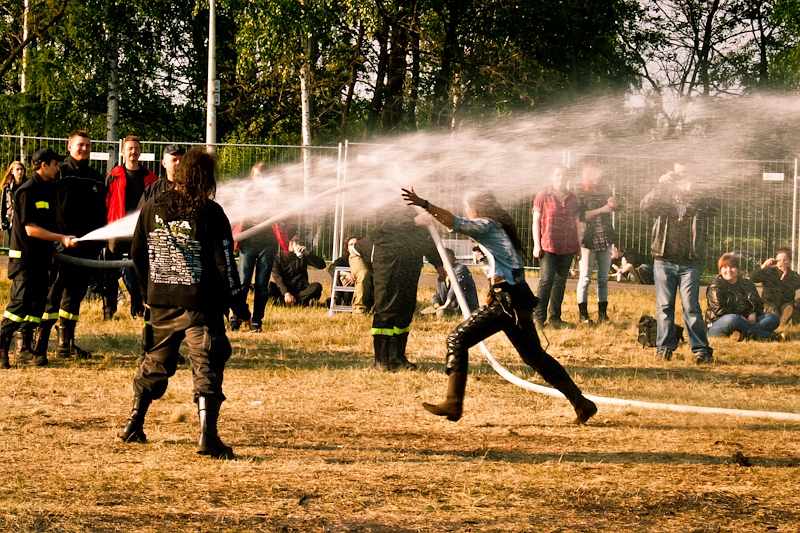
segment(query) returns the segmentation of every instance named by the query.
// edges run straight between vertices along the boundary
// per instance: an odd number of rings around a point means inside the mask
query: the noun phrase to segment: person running
[[[500,331],[504,332],[523,360],[566,397],[574,407],[578,425],[587,422],[597,411],[596,405],[585,397],[560,363],[542,349],[532,316],[537,301],[525,279],[523,267],[524,249],[511,216],[501,207],[493,194],[487,191],[470,192],[465,199],[467,218],[462,218],[419,197],[412,188],[403,190],[403,196],[409,205],[421,206],[438,221],[452,231],[466,235],[475,240],[489,260],[490,269],[487,273],[490,284],[489,299],[487,305],[478,309],[451,332],[447,339],[446,371],[448,375],[448,385],[446,399],[438,405],[423,403],[423,407],[434,415],[446,417],[450,422],[461,419],[467,378],[469,348]]]

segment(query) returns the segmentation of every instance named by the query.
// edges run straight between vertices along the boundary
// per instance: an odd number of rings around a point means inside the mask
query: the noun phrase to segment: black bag
[[[639,320],[638,325],[638,336],[637,340],[641,344],[643,348],[649,347],[651,348],[656,347],[657,337],[657,322],[655,318],[649,315],[642,315]],[[674,325],[675,335],[679,344],[684,342],[684,328],[678,325]]]
[[[656,319],[649,315],[642,315],[639,320],[638,325],[638,336],[637,340],[641,344],[643,348],[656,346],[657,332],[657,324]]]

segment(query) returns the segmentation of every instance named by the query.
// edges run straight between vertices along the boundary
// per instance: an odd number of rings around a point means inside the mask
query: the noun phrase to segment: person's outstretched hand
[[[426,201],[419,197],[415,192],[413,186],[409,189],[401,189],[403,192],[402,196],[407,203],[407,205],[413,205],[421,207],[425,205]]]

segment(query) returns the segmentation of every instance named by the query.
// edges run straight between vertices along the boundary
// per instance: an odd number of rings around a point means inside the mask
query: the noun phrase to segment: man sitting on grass
[[[288,246],[288,250],[280,250],[273,263],[272,277],[273,281],[270,285],[270,296],[274,297],[278,303],[282,303],[288,306],[300,305],[307,306],[319,300],[322,293],[322,284],[315,282],[310,284],[307,270],[309,265],[319,269],[324,269],[326,265],[324,260],[309,251],[306,247],[299,243],[299,236],[295,234],[291,239]]]

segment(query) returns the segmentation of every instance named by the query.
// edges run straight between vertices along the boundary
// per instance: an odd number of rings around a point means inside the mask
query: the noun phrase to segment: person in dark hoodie
[[[321,270],[326,268],[325,260],[311,252],[299,242],[299,235],[295,234],[289,241],[288,250],[281,249],[274,260],[272,272],[274,283],[270,283],[270,295],[274,297],[277,302],[290,306],[299,305],[306,307],[319,300],[322,293],[322,284],[315,282],[309,282],[308,273],[308,265]]]
[[[106,224],[106,191],[104,175],[89,166],[91,150],[91,141],[88,133],[82,130],[74,130],[68,137],[68,158],[60,167],[60,176],[55,182],[57,232],[82,236]],[[41,355],[46,354],[52,328],[58,320],[58,340],[55,355],[62,358],[74,357],[87,360],[92,355],[75,344],[75,330],[80,314],[80,306],[86,294],[92,271],[85,267],[54,261],[52,279],[41,324],[36,328],[34,353]],[[85,259],[96,259],[103,245],[95,241],[78,242],[77,247],[62,253]]]
[[[231,346],[226,336],[224,319],[230,305],[237,305],[241,288],[234,260],[232,235],[229,220],[220,206],[212,200],[216,190],[216,160],[213,155],[198,149],[188,151],[176,172],[174,188],[147,202],[142,208],[132,240],[132,256],[135,274],[145,303],[150,309],[150,338],[144,341],[146,350],[134,378],[134,402],[128,421],[118,436],[126,442],[146,442],[143,425],[148,406],[166,392],[169,378],[175,374],[181,341],[187,339],[200,425],[200,434],[197,453],[220,458],[233,457],[232,448],[223,443],[217,434],[217,421],[221,405],[225,398],[222,389],[224,367],[231,354]]]

